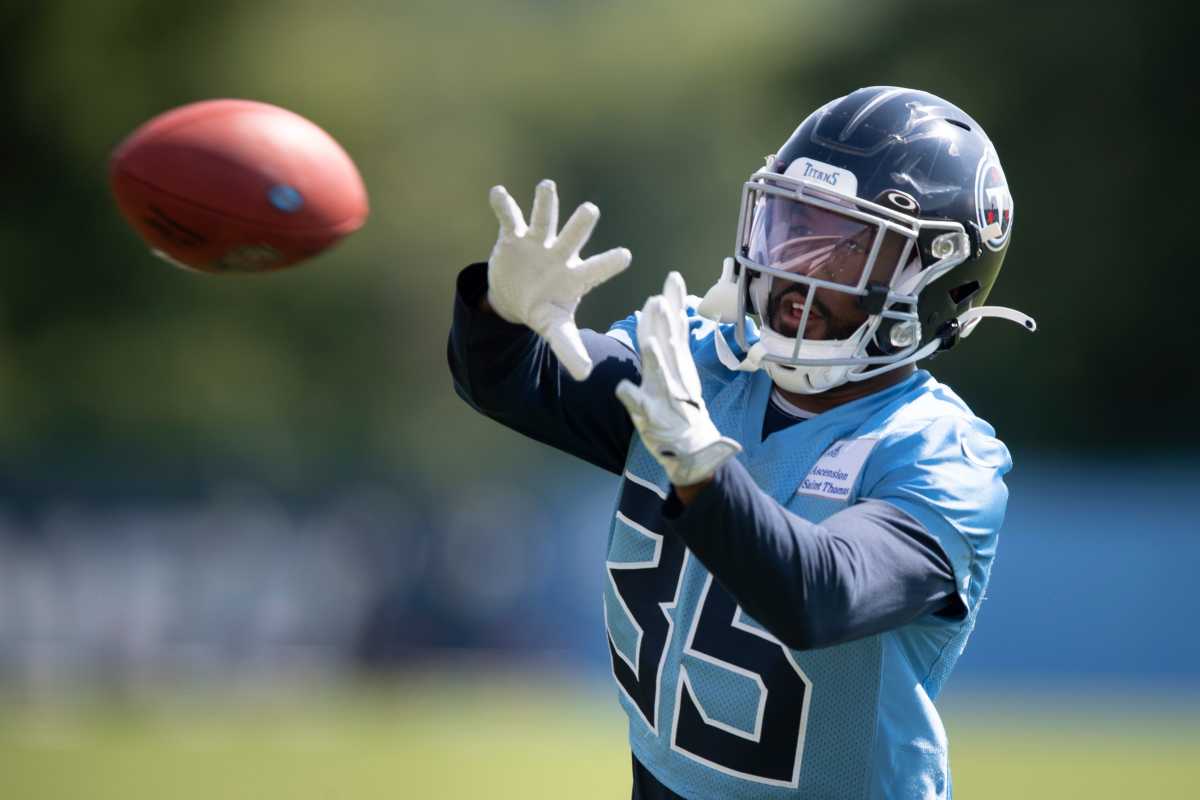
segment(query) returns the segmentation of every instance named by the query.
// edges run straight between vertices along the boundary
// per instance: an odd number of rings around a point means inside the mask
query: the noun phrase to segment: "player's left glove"
[[[741,451],[741,446],[733,439],[723,436],[709,417],[702,395],[700,380],[690,349],[685,307],[686,289],[683,279],[677,272],[671,272],[664,283],[663,294],[650,297],[641,312],[637,324],[638,343],[641,356],[642,381],[640,387],[625,379],[617,386],[616,395],[626,408],[646,447],[665,469],[672,484],[679,486],[693,485],[709,478],[721,464]]]

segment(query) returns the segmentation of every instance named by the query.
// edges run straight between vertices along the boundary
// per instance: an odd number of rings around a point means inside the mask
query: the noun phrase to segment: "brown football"
[[[155,253],[180,266],[211,273],[263,272],[284,268],[314,256],[363,225],[369,211],[364,183],[350,157],[329,134],[302,116],[272,105],[247,100],[221,99],[194,103],[162,113],[139,127],[116,148],[110,159],[110,183],[121,213]]]

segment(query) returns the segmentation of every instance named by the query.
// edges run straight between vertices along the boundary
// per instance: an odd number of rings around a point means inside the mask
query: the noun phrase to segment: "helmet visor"
[[[780,270],[845,286],[858,286],[869,258],[879,226],[792,198],[775,195],[766,195],[759,198],[749,244],[749,258],[759,264]]]
[[[907,237],[874,223],[787,196],[764,194],[758,197],[748,242],[748,259],[756,264],[796,276],[793,280],[766,273],[753,280],[751,291],[759,315],[770,329],[795,337],[803,327],[805,338],[843,339],[868,317],[857,305],[862,288],[870,281],[891,285],[907,246]],[[875,247],[882,230],[882,241]]]

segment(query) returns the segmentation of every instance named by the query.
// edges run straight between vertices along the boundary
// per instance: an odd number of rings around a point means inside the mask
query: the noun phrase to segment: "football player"
[[[488,262],[467,267],[459,277],[448,354],[456,390],[473,408],[507,426],[624,477],[609,534],[604,605],[613,676],[629,720],[634,798],[942,798],[951,795],[946,737],[933,702],[965,645],[984,596],[1007,499],[1008,450],[954,392],[914,364],[967,338],[984,316],[1006,317],[1033,331],[1033,320],[1014,310],[983,305],[999,272],[1013,227],[1013,202],[995,149],[978,123],[956,106],[927,92],[872,86],[837,99],[815,111],[744,185],[734,253],[702,302],[689,297],[678,273],[668,275],[662,292],[605,334],[575,328],[574,312],[584,293],[628,266],[631,254],[620,248],[582,260],[580,253],[599,215],[586,203],[558,231],[555,184],[539,183],[528,223],[502,186],[490,192],[501,232]]]

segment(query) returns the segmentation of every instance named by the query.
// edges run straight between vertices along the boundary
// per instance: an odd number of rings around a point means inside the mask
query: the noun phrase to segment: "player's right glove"
[[[686,287],[679,273],[671,271],[664,284],[663,293],[649,298],[638,317],[637,333],[641,362],[642,381],[640,387],[625,379],[616,387],[616,395],[626,408],[646,447],[665,470],[672,484],[679,486],[695,485],[711,477],[718,467],[743,449],[738,442],[722,435],[709,416],[702,394],[700,378],[690,349],[685,307]]]
[[[599,217],[599,210],[592,202],[581,205],[558,232],[558,200],[554,181],[544,180],[538,184],[528,227],[519,207],[503,186],[494,186],[490,192],[490,201],[500,225],[499,235],[488,262],[488,303],[499,316],[510,322],[527,326],[546,340],[560,362],[574,379],[582,381],[590,374],[593,364],[582,341],[574,319],[575,310],[584,294],[625,269],[631,261],[631,254],[626,248],[616,248],[583,260],[579,256]]]

